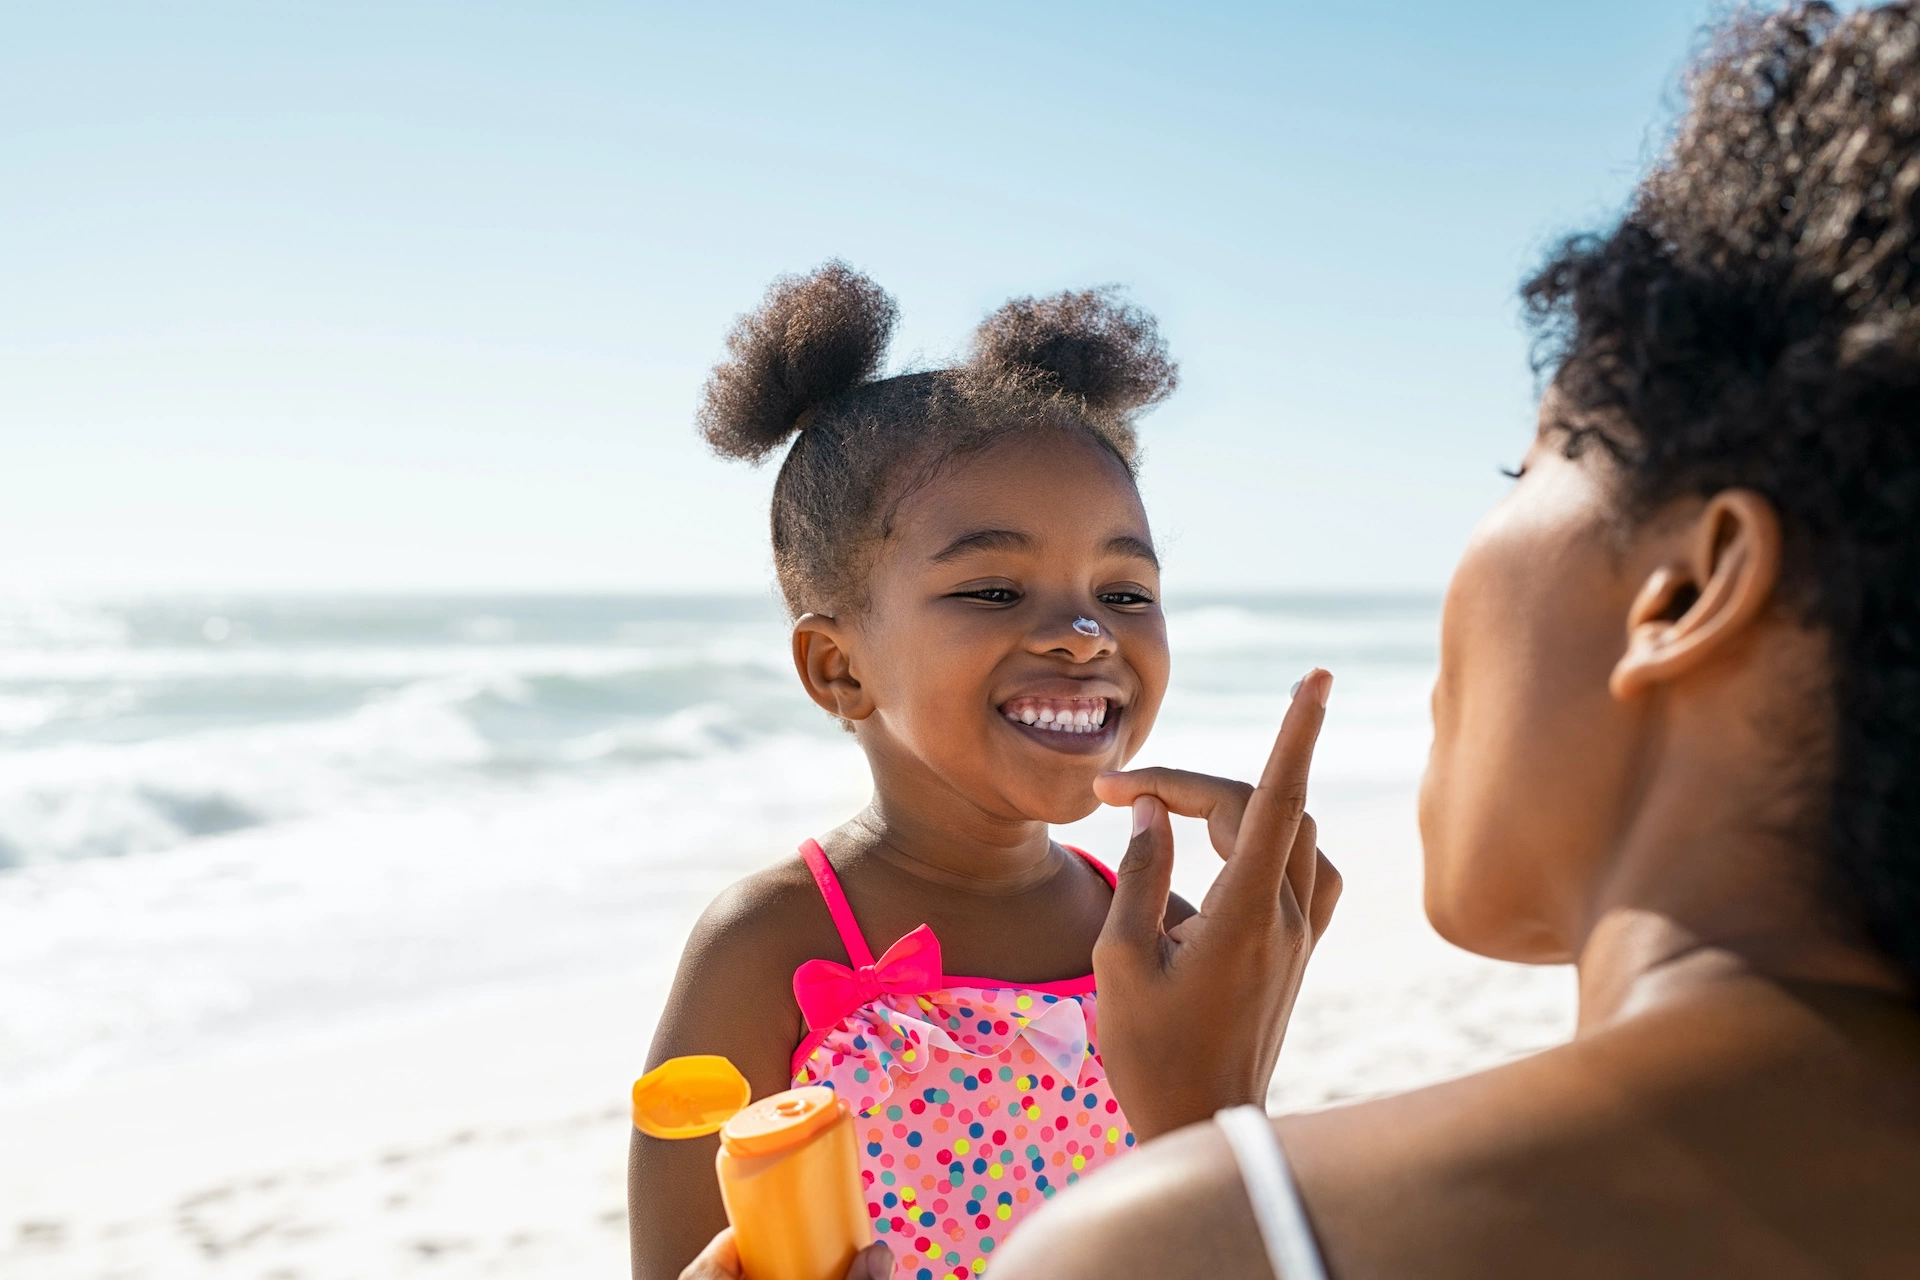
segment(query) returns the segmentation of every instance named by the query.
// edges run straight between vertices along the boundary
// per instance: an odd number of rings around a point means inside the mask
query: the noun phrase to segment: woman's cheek
[[[1475,881],[1489,869],[1470,865],[1486,807],[1497,800],[1497,789],[1486,784],[1500,772],[1499,742],[1480,740],[1471,710],[1503,700],[1502,684],[1516,668],[1504,651],[1510,637],[1500,625],[1513,585],[1505,551],[1507,516],[1505,502],[1482,519],[1459,560],[1444,599],[1440,624],[1440,661],[1431,698],[1433,736],[1419,794],[1418,815],[1425,865],[1425,906],[1430,921],[1447,940],[1471,948],[1475,942],[1471,902],[1477,891]]]

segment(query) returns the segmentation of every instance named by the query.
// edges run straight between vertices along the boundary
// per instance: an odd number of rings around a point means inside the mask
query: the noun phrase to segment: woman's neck
[[[1819,851],[1727,777],[1715,777],[1713,753],[1668,752],[1592,887],[1578,934],[1579,1028],[1584,1033],[1728,981],[1762,980],[1864,987],[1900,994],[1905,983],[1895,967],[1847,927],[1809,889],[1821,876]]]

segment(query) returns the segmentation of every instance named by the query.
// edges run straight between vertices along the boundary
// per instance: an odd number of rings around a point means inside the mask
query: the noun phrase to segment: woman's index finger
[[[1237,813],[1252,790],[1243,782],[1194,772],[1163,767],[1147,767],[1139,769],[1102,775],[1094,783],[1095,795],[1108,805],[1120,806],[1129,805],[1141,795],[1151,795],[1161,800],[1170,811],[1181,816],[1210,819],[1222,808]]]
[[[1307,791],[1314,748],[1324,719],[1333,676],[1318,667],[1302,681],[1288,709],[1259,782],[1248,801],[1241,823],[1235,852],[1218,875],[1226,901],[1276,903],[1299,824],[1306,811]]]

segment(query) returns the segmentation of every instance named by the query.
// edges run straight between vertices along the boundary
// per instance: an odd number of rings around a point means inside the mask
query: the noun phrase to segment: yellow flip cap
[[[745,1078],[726,1057],[715,1055],[693,1055],[669,1059],[635,1081],[632,1092],[632,1124],[644,1134],[663,1139],[684,1139],[714,1134],[751,1101],[751,1089]]]

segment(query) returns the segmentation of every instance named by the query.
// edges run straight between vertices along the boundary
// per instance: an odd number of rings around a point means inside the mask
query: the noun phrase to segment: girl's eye
[[[1517,481],[1528,473],[1524,461],[1518,468],[1499,467],[1500,473],[1509,479]]]
[[[1101,603],[1113,607],[1137,607],[1153,604],[1152,597],[1141,591],[1122,589],[1100,593],[1096,597]]]
[[[954,593],[957,597],[976,599],[989,603],[1008,604],[1016,602],[1019,597],[1017,592],[1010,588],[1002,587],[988,587]]]

